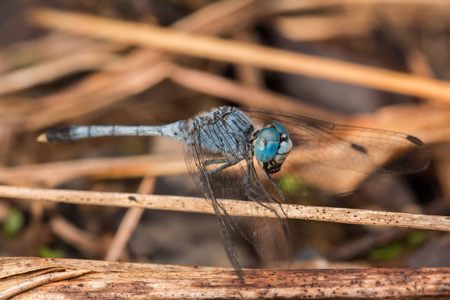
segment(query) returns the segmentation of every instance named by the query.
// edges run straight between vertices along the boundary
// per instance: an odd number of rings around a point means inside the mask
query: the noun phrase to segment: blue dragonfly
[[[225,249],[231,263],[240,279],[245,280],[230,233],[230,229],[235,230],[251,243],[265,262],[277,263],[289,260],[289,233],[285,218],[266,204],[287,202],[278,184],[280,173],[287,173],[299,177],[312,186],[334,193],[339,193],[352,190],[369,174],[395,174],[417,172],[425,169],[429,164],[430,156],[426,147],[419,139],[406,134],[382,130],[336,124],[294,113],[261,108],[240,108],[225,106],[196,116],[190,119],[160,126],[81,126],[61,127],[50,130],[38,137],[38,141],[65,142],[104,136],[162,136],[183,142],[185,146],[185,159],[190,172],[216,213]],[[221,199],[235,199],[255,202],[268,209],[272,215],[272,218],[240,217],[228,215]]]

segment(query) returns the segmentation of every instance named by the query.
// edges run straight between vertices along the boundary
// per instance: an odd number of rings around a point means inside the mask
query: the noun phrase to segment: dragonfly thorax
[[[287,156],[292,148],[292,142],[285,127],[278,123],[275,122],[259,131],[257,138],[254,145],[254,152],[257,160],[260,165],[267,173],[272,174],[279,171]]]

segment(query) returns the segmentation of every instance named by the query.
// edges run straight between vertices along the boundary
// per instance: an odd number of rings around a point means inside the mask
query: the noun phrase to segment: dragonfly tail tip
[[[48,141],[47,137],[45,133],[44,133],[40,135],[39,135],[36,140],[39,142],[45,143],[43,142],[48,142]]]

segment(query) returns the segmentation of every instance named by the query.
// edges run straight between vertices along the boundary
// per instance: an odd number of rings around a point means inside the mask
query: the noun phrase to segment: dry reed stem
[[[129,96],[143,91],[167,78],[169,70],[167,61],[162,61],[149,66],[143,66],[127,73],[104,73],[93,75],[90,79],[70,88],[46,98],[42,104],[45,109],[36,112],[30,115],[24,122],[27,130],[36,130],[68,119],[75,118],[96,111],[121,100]]]
[[[199,57],[234,63],[251,65],[267,69],[303,75],[352,84],[420,97],[450,101],[450,83],[438,80],[388,70],[349,63],[255,45],[205,36],[191,34],[174,30],[148,25],[102,18],[83,14],[72,13],[46,9],[38,9],[30,11],[29,18],[36,24],[43,27],[65,31],[75,34],[80,34],[121,43],[144,46],[179,54]]]
[[[129,47],[122,45],[113,45],[107,42],[98,42],[86,37],[77,37],[60,32],[52,32],[45,35],[37,37],[33,39],[28,39],[23,41],[19,41],[3,49],[0,53],[0,58],[6,65],[1,67],[6,69],[1,71],[11,71],[18,68],[23,68],[43,61],[50,60],[77,52],[86,50],[92,47],[99,51],[106,52],[114,52]],[[99,47],[102,43],[104,47]]]
[[[228,0],[226,1],[222,1],[212,2],[198,10],[195,11],[185,18],[175,22],[172,27],[181,30],[188,32],[194,32],[204,34],[214,35],[229,34],[233,32],[239,31],[242,27],[246,27],[250,24],[252,24],[260,13],[261,7],[259,0]]]
[[[92,272],[89,270],[68,270],[62,269],[56,270],[49,269],[46,273],[42,274],[38,274],[34,276],[27,278],[28,277],[12,280],[3,284],[0,289],[0,299],[6,299],[20,294],[31,289],[51,283],[71,279]]]
[[[273,12],[280,13],[288,11],[304,10],[313,9],[323,8],[337,6],[363,6],[363,7],[375,5],[405,5],[409,6],[414,5],[424,5],[428,6],[432,5],[437,6],[450,6],[450,2],[446,0],[323,0],[319,1],[315,0],[305,0],[301,1],[295,0],[280,0],[275,2],[271,5],[275,8]]]
[[[255,88],[261,88],[265,87],[264,76],[263,71],[260,69],[252,66],[239,64],[235,65],[236,81],[239,82],[245,86]],[[257,34],[248,30],[238,32],[232,36],[232,38],[241,41],[250,43],[257,44],[259,40]]]
[[[85,178],[108,178],[112,179],[117,178],[132,178],[141,177],[146,175],[154,177],[189,174],[184,159],[178,156],[158,155],[144,155],[137,156],[114,158],[97,158],[58,162],[0,169],[0,182],[4,184],[14,185],[15,184],[34,186],[41,186],[52,187],[72,179],[84,177]]]
[[[342,116],[336,113],[332,113],[327,110],[300,102],[293,98],[264,89],[260,89],[242,85],[234,81],[215,75],[193,69],[172,65],[172,71],[169,76],[172,81],[180,85],[193,90],[210,95],[223,98],[230,99],[241,105],[252,107],[265,107],[300,113],[318,118],[329,120],[333,120],[342,119]]]
[[[59,216],[51,218],[50,223],[49,222],[52,233],[68,244],[73,246],[77,249],[90,256],[95,255],[102,255],[105,253],[107,244],[101,239],[96,236],[77,227],[73,224],[67,220]]]
[[[127,193],[113,193],[82,191],[43,189],[36,189],[8,186],[0,186],[0,196],[4,197],[43,201],[48,201],[77,204],[128,207],[138,207],[150,209],[179,211],[214,214],[213,207],[202,198],[174,196],[146,195]],[[289,204],[276,205],[271,204],[272,209],[277,211],[279,215],[283,215],[282,208],[287,218],[353,224],[409,228],[444,231],[450,231],[450,217],[446,216],[423,215],[417,214],[375,211],[356,209],[308,206]],[[273,213],[269,210],[256,203],[252,202],[233,200],[222,200],[222,205],[227,211],[229,215],[261,217],[273,217]]]
[[[61,57],[55,58],[39,63],[28,68],[22,69],[8,73],[4,75],[0,76],[0,95],[3,94],[15,92],[35,86],[39,84],[47,83],[64,76],[75,72],[91,70],[98,68],[118,58],[111,53],[96,51],[92,49],[85,50]]]
[[[274,24],[279,32],[286,38],[298,41],[316,41],[341,38],[361,37],[367,35],[375,24],[368,16],[366,12],[359,12],[357,13],[348,13],[335,16],[305,17],[306,16],[291,17],[279,17],[274,20]]]
[[[110,68],[108,72],[100,72],[87,78],[74,87],[69,88],[43,99],[42,106],[47,109],[36,112],[29,116],[25,125],[28,130],[34,130],[49,126],[59,122],[80,116],[100,109],[143,91],[155,85],[167,77],[169,55],[147,49],[139,49],[130,54]],[[217,1],[199,10],[176,22],[172,27],[189,32],[193,31],[205,34],[228,34],[238,27],[251,23],[255,18],[257,10],[256,1],[252,0],[243,1]]]
[[[246,282],[241,283],[232,269],[205,267],[187,267],[183,266],[124,263],[68,259],[0,258],[2,284],[11,286],[21,282],[23,294],[1,294],[5,296],[18,295],[13,299],[58,299],[65,296],[72,299],[99,298],[131,298],[135,299],[162,298],[275,298],[322,299],[364,299],[401,297],[410,299],[445,298],[450,294],[450,268],[384,269],[344,269],[306,270],[302,269],[282,270],[243,270]],[[67,280],[50,280],[32,284],[34,277],[50,279],[53,274],[60,276],[66,274]]]
[[[145,209],[138,207],[130,207],[127,211],[121,222],[112,242],[105,257],[105,261],[117,261],[122,253],[126,245],[138,223]],[[144,194],[150,194],[153,192],[156,180],[155,177],[147,176],[142,180],[137,192],[137,193]]]

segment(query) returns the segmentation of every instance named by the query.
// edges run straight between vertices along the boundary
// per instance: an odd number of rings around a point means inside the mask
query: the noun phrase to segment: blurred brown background
[[[0,1],[0,163],[0,183],[6,185],[103,191],[134,192],[190,196],[201,196],[184,168],[182,144],[159,138],[140,138],[124,137],[95,139],[65,144],[39,144],[35,139],[42,132],[53,127],[75,124],[159,125],[190,117],[199,112],[222,105],[267,107],[301,113],[335,122],[406,132],[418,137],[429,146],[433,159],[432,167],[422,173],[398,177],[377,177],[351,195],[344,197],[302,197],[286,190],[287,197],[295,203],[445,215],[450,214],[449,154],[450,94],[433,94],[433,84],[418,87],[412,76],[410,85],[429,93],[430,97],[422,97],[400,90],[393,92],[387,76],[375,90],[364,85],[333,80],[266,69],[240,63],[219,62],[209,58],[184,55],[181,39],[178,54],[97,38],[96,27],[91,28],[93,34],[72,34],[44,25],[29,15],[33,10],[41,7],[159,26],[326,58],[433,79],[449,91],[450,67],[450,4],[446,1],[288,1],[213,1],[201,0],[155,1],[150,0],[82,1],[71,0],[37,1]],[[450,236],[444,233],[303,221],[292,221],[295,266],[316,268],[345,266],[438,267],[450,266]],[[0,198],[0,256],[41,256],[104,259],[113,245],[112,241],[126,211],[122,208],[27,202]],[[145,211],[124,251],[114,260],[197,265],[228,265],[214,216],[161,211]],[[252,250],[242,240],[239,246],[245,267],[261,265]],[[160,162],[167,170],[155,175],[151,161]],[[325,60],[317,67],[325,72],[329,66]],[[350,66],[341,70],[343,75],[350,71]]]

